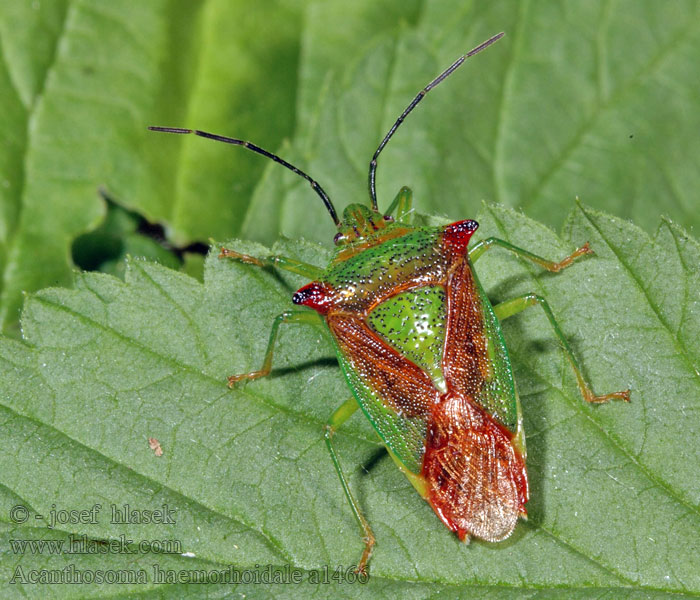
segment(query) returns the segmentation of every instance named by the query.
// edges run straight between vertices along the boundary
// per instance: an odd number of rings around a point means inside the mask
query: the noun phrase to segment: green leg
[[[576,376],[579,388],[585,401],[593,403],[603,403],[613,399],[630,402],[630,391],[628,390],[597,396],[592,391],[581,370],[580,365],[555,318],[547,301],[542,297],[535,294],[527,294],[504,302],[494,306],[494,313],[499,320],[505,319],[524,310],[528,307],[540,304],[562,346]]]
[[[407,186],[402,187],[397,195],[392,202],[385,214],[390,216],[396,209],[396,221],[403,222],[412,210],[412,191]]]
[[[351,492],[347,481],[341,467],[332,441],[332,437],[336,429],[342,425],[359,407],[357,402],[353,396],[338,408],[329,419],[325,427],[325,440],[337,473],[339,477],[344,491],[362,531],[365,546],[357,571],[364,573],[366,565],[369,560],[375,540],[374,535],[366,519],[362,513],[357,502]]]
[[[279,315],[274,319],[263,364],[260,370],[228,377],[228,383],[229,387],[242,380],[247,379],[251,380],[269,375],[271,369],[274,347],[277,337],[279,328],[282,323],[318,323],[318,314],[307,310],[298,310],[296,311],[287,311]]]
[[[557,272],[569,266],[579,257],[586,254],[592,254],[593,252],[587,243],[567,257],[559,262],[550,261],[519,247],[515,246],[504,240],[494,237],[490,237],[475,244],[469,251],[469,258],[473,264],[479,257],[490,248],[495,246],[499,246],[508,250],[514,253],[520,257],[531,261],[552,272]]]
[[[262,259],[239,253],[229,249],[222,247],[218,258],[231,258],[246,263],[255,265],[263,268],[268,267],[277,267],[303,276],[313,280],[318,279],[323,274],[323,270],[307,263],[283,256],[275,255]]]

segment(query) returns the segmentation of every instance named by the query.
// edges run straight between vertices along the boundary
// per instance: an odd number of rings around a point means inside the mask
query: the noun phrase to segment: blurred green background
[[[505,39],[470,61],[422,102],[382,155],[378,172],[379,207],[386,207],[402,184],[414,188],[416,208],[457,218],[473,216],[483,200],[520,208],[528,215],[558,229],[578,196],[587,204],[627,218],[651,232],[663,214],[692,231],[700,220],[697,192],[700,187],[700,79],[696,60],[700,54],[700,6],[697,1],[543,2],[495,2],[383,0],[300,2],[281,0],[256,3],[230,0],[7,1],[0,4],[0,261],[0,320],[6,331],[15,329],[24,291],[71,283],[74,260],[85,267],[119,271],[119,259],[129,252],[197,272],[198,257],[177,250],[198,241],[239,237],[270,243],[281,234],[329,242],[334,230],[319,200],[305,182],[271,162],[243,150],[205,140],[149,133],[147,125],[192,127],[249,140],[278,153],[318,179],[338,206],[367,199],[367,164],[380,139],[418,90],[461,54],[497,32],[506,31]],[[164,226],[160,240],[142,234],[145,222]]]

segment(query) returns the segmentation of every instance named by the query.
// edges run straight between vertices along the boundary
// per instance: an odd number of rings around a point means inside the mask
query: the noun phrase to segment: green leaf
[[[106,212],[97,192],[101,185],[122,205],[165,227],[174,245],[235,235],[272,244],[280,233],[326,240],[331,232],[330,221],[306,183],[253,153],[199,139],[179,138],[146,132],[147,125],[194,127],[248,139],[281,154],[318,179],[340,206],[366,199],[367,164],[380,139],[416,93],[461,53],[500,30],[507,38],[469,62],[422,103],[381,156],[378,178],[380,204],[385,207],[402,184],[414,187],[418,209],[461,217],[476,214],[482,199],[524,208],[530,216],[559,227],[577,195],[590,204],[629,218],[651,231],[663,213],[687,228],[698,226],[697,195],[700,115],[695,60],[700,50],[698,2],[677,0],[672,11],[654,0],[633,0],[611,3],[490,2],[378,0],[249,3],[242,0],[154,0],[147,2],[76,0],[2,2],[0,8],[0,322],[6,329],[17,322],[22,292],[72,282],[71,242],[100,223]]]
[[[674,224],[664,220],[653,238],[626,221],[580,207],[570,215],[562,236],[510,209],[486,205],[479,216],[481,236],[497,235],[551,258],[563,257],[587,239],[596,253],[559,274],[549,274],[495,249],[478,261],[478,272],[494,302],[531,290],[546,296],[598,394],[630,387],[631,404],[586,405],[544,315],[537,308],[503,322],[524,410],[531,492],[528,521],[520,523],[511,539],[501,544],[461,543],[443,526],[382,449],[370,425],[359,413],[336,433],[341,462],[378,539],[369,583],[329,587],[308,584],[313,572],[356,564],[363,543],[323,442],[323,426],[333,410],[349,395],[323,324],[282,328],[272,376],[229,390],[224,376],[259,367],[273,317],[291,306],[290,294],[304,280],[209,255],[203,283],[145,260],[130,261],[124,281],[97,272],[78,275],[75,290],[48,289],[28,297],[22,319],[23,341],[0,340],[0,516],[3,598],[35,593],[43,597],[223,597],[235,591],[249,598],[338,594],[349,597],[560,598],[672,598],[700,596],[699,436],[696,415],[700,407],[699,342],[700,245]],[[9,539],[66,539],[70,535],[95,540],[176,540],[181,544],[174,554],[51,555],[14,551]],[[267,565],[300,568],[304,584],[283,586],[213,584],[164,586],[153,582],[153,564],[164,570],[262,569]],[[18,570],[61,569],[70,563],[78,570],[146,569],[147,583],[128,586],[8,584]],[[111,524],[109,506],[174,510],[174,524]],[[51,516],[51,510],[88,510],[98,502],[104,508],[94,523],[59,523],[54,530],[34,515]],[[309,242],[282,241],[274,250],[323,267],[329,251]],[[257,244],[237,242],[229,245],[261,257],[269,251]],[[12,522],[10,508],[25,505],[31,518],[25,523]],[[149,446],[149,438],[157,439],[164,453],[159,458]]]
[[[298,125],[289,159],[314,176],[341,208],[349,202],[366,202],[368,164],[380,140],[416,94],[460,55],[501,30],[506,37],[468,62],[430,93],[408,117],[380,157],[377,178],[379,208],[386,208],[402,184],[413,188],[418,210],[444,213],[458,218],[476,214],[482,200],[508,204],[547,224],[559,227],[578,196],[586,203],[632,220],[651,232],[664,213],[689,229],[700,224],[697,199],[700,177],[694,158],[700,153],[700,80],[695,75],[695,58],[700,52],[700,4],[693,1],[675,3],[673,12],[655,1],[553,3],[541,2],[496,2],[466,3],[456,0],[423,4],[416,15],[410,6],[403,19],[394,17],[394,28],[373,28],[379,3],[374,0],[354,1],[351,19],[335,1],[313,4],[308,18],[299,94]],[[321,241],[332,235],[332,225],[306,184],[271,164],[269,169],[291,189],[281,194],[279,183],[262,182],[246,221],[245,235],[271,243],[275,238],[257,236],[256,225],[269,219],[272,205],[279,207],[282,233],[292,237],[303,235]],[[381,4],[391,15],[394,1]]]
[[[99,227],[77,238],[72,245],[71,253],[74,262],[79,268],[87,270],[98,270],[116,275],[122,274],[125,269],[125,257],[136,256],[160,263],[176,270],[181,264],[177,257],[163,245],[162,240],[156,241],[156,231],[147,236],[138,229],[143,225],[143,219],[108,201],[106,218]]]
[[[238,230],[239,217],[264,166],[246,155],[232,166],[229,149],[215,145],[206,149],[147,132],[148,125],[193,125],[218,130],[231,127],[275,148],[292,129],[301,15],[295,3],[281,0],[263,7],[240,1],[154,0],[150,2],[69,0],[58,2],[4,2],[0,8],[0,136],[0,270],[2,274],[0,325],[16,323],[22,292],[72,281],[71,243],[79,234],[97,226],[106,212],[97,190],[104,186],[110,197],[154,222],[166,223],[171,239],[181,246],[194,239],[229,236]],[[282,93],[269,94],[270,77],[281,85]],[[231,188],[234,181],[236,194],[232,211]],[[269,34],[260,38],[261,27]],[[201,169],[213,161],[214,168]]]

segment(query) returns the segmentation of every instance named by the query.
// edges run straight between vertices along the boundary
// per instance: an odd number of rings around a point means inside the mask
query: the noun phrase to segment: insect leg
[[[630,401],[630,391],[628,390],[596,396],[593,392],[582,372],[580,365],[553,314],[548,302],[543,297],[531,293],[505,301],[493,307],[496,316],[500,321],[522,311],[528,307],[539,304],[542,308],[560,342],[577,378],[578,386],[585,401],[592,403],[603,403],[613,399]]]
[[[410,188],[403,186],[398,193],[390,205],[385,215],[391,215],[396,209],[396,215],[395,220],[402,223],[412,211],[412,192]]]
[[[266,258],[258,258],[244,254],[222,247],[218,258],[229,258],[264,268],[269,267],[277,267],[303,276],[313,280],[321,277],[323,270],[315,266],[290,258],[278,255],[274,255]]]
[[[473,264],[479,257],[490,248],[495,246],[499,246],[508,250],[514,253],[520,257],[531,261],[552,272],[557,272],[569,266],[579,257],[586,254],[594,254],[587,243],[575,251],[569,256],[558,262],[545,259],[524,249],[513,245],[506,241],[499,238],[491,237],[476,243],[469,251],[469,258]]]
[[[333,414],[328,421],[325,427],[325,440],[337,473],[339,477],[344,491],[362,531],[365,547],[359,564],[357,568],[357,572],[365,572],[365,567],[370,558],[373,546],[375,543],[375,538],[368,522],[362,513],[358,504],[351,492],[347,481],[340,465],[337,454],[332,441],[332,437],[336,429],[344,423],[359,407],[357,402],[353,396],[340,406]]]
[[[259,370],[228,377],[228,384],[230,388],[236,383],[245,379],[255,379],[269,375],[271,369],[274,347],[277,337],[279,328],[282,323],[318,323],[318,314],[307,310],[298,310],[296,311],[287,311],[279,315],[274,319],[264,360],[261,369]]]

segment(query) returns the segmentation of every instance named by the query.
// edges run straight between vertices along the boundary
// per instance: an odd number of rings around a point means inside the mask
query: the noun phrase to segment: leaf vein
[[[558,170],[563,167],[566,162],[580,145],[586,135],[593,127],[604,111],[610,108],[632,93],[642,82],[644,78],[654,71],[666,56],[689,36],[698,25],[698,20],[689,19],[689,24],[680,34],[673,36],[670,42],[661,48],[657,54],[653,57],[606,101],[597,104],[591,116],[582,124],[559,154],[551,163],[549,168],[545,170],[522,200],[520,206],[524,210],[536,200],[541,191]]]

